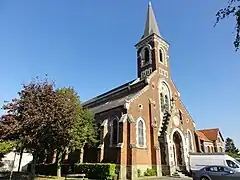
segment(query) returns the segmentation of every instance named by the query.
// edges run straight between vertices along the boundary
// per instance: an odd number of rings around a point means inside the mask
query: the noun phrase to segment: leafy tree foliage
[[[19,140],[23,144],[25,148],[29,149],[33,155],[33,166],[32,171],[34,177],[35,174],[35,168],[37,156],[41,149],[49,149],[52,145],[53,141],[55,145],[55,136],[57,136],[60,131],[58,127],[59,123],[58,120],[64,113],[65,109],[62,107],[61,102],[57,95],[54,91],[54,83],[49,83],[45,78],[44,82],[37,79],[33,81],[26,85],[23,85],[23,89],[18,93],[19,97],[20,98],[16,98],[4,105],[3,109],[7,111],[6,115],[4,115],[0,125],[1,130],[3,130],[1,134],[1,138],[4,139]],[[57,140],[58,142],[65,137],[59,136]]]
[[[234,44],[236,51],[239,49],[240,45],[240,0],[229,0],[228,3],[227,7],[224,8],[219,10],[216,15],[217,19],[216,24],[221,20],[226,18],[230,16],[232,16],[236,18],[236,27],[235,25],[236,31],[236,35],[235,39]]]
[[[96,141],[96,136],[95,132],[94,119],[92,114],[87,109],[83,109],[80,103],[79,97],[78,96],[74,89],[70,88],[63,88],[57,90],[57,93],[62,96],[66,99],[63,103],[64,103],[66,107],[71,106],[73,107],[71,119],[69,119],[67,123],[71,122],[71,126],[67,129],[66,134],[66,143],[62,144],[60,144],[62,145],[55,148],[59,151],[58,164],[58,177],[60,174],[60,169],[62,162],[62,153],[66,147],[70,150],[73,151],[76,149],[82,150],[84,146],[87,143],[95,143]]]
[[[0,142],[0,161],[2,156],[3,158],[3,155],[11,151],[12,149],[13,151],[13,149],[16,145],[16,143],[15,142],[7,141],[2,141],[4,142]]]
[[[228,137],[225,142],[225,152],[229,155],[235,158],[239,157],[239,151],[236,147],[232,139]]]
[[[2,116],[2,120],[0,122],[0,140],[16,140],[25,148],[32,152],[33,156],[33,162],[32,173],[34,178],[35,172],[35,167],[39,153],[45,150],[58,152],[58,164],[60,164],[62,154],[66,147],[70,148],[70,149],[83,147],[86,142],[94,142],[93,118],[89,112],[82,109],[77,93],[71,88],[66,88],[55,90],[53,82],[48,82],[46,78],[42,81],[37,78],[37,79],[23,86],[23,89],[18,93],[19,97],[14,99],[10,102],[6,103],[3,108],[6,110],[6,114]]]

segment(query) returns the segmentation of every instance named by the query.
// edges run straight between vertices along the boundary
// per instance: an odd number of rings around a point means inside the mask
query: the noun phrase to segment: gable
[[[207,129],[199,130],[197,131],[205,135],[203,136],[206,136],[207,138],[208,139],[212,141],[216,141],[217,140],[219,135],[220,135],[222,139],[223,141],[223,139],[220,132],[218,128],[214,128],[216,129]]]

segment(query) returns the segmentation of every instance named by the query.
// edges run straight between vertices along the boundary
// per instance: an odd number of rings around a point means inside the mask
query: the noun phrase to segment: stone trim
[[[152,78],[153,78],[156,73],[157,75],[157,70],[155,70],[150,74],[152,75],[150,75],[146,78],[148,83],[149,83]]]
[[[134,123],[135,124],[136,123],[132,115],[130,114],[128,114],[128,120],[130,123]]]
[[[123,114],[120,119],[119,122],[124,122],[122,123],[126,122],[128,115],[127,114]]]
[[[155,101],[150,98],[149,99],[149,103],[155,105],[157,103]]]
[[[135,144],[131,144],[128,146],[132,149],[138,149],[147,150],[149,148],[145,147],[139,147]]]
[[[104,148],[104,144],[100,144],[97,148],[99,149],[103,149]]]
[[[140,56],[141,60],[140,64],[141,62],[141,68],[146,66],[150,64],[152,64],[152,51],[153,49],[150,44],[146,44],[142,49],[139,56]],[[145,58],[144,60],[145,54],[145,49],[148,49],[149,53],[149,60],[147,64]]]
[[[149,36],[143,39],[134,46],[138,49],[145,46],[145,45],[154,40],[154,36]]]
[[[179,101],[180,103],[183,107],[187,114],[193,122],[194,124],[195,122],[189,112],[186,108],[184,104],[182,102],[180,98],[179,97]]]
[[[155,70],[152,74],[145,79],[148,84],[148,85],[141,90],[140,91],[140,92],[135,95],[135,96],[128,100],[129,103],[131,103],[136,99],[139,97],[148,90],[150,81],[154,76],[157,72],[157,70]]]
[[[124,147],[124,143],[118,143],[116,147],[123,149],[122,148]]]
[[[164,39],[159,36],[155,34],[153,34],[151,35],[146,37],[140,40],[140,41],[134,46],[138,49],[142,47],[146,44],[152,41],[156,41],[160,44],[162,44],[162,46],[168,49],[169,47],[168,43]]]
[[[106,119],[102,122],[101,126],[103,127],[107,125],[108,121],[108,119]]]
[[[160,67],[159,68],[159,74],[162,75],[167,78],[169,77],[168,73],[169,72],[165,70]]]
[[[147,86],[142,89],[142,90],[129,100],[130,103],[134,102],[133,101],[139,97],[148,90],[149,86],[148,84]]]

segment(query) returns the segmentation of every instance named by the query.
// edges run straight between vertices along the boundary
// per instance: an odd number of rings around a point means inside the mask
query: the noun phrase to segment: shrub
[[[115,164],[105,163],[83,163],[79,164],[76,164],[74,169],[74,173],[82,173],[86,174],[86,177],[90,179],[114,179],[116,166]]]
[[[57,172],[57,168],[56,164],[39,164],[37,165],[36,166],[36,174],[46,175],[50,175],[55,176]]]
[[[137,169],[137,174],[139,178],[141,175],[141,170],[139,169]]]
[[[144,176],[156,176],[157,174],[156,169],[152,169],[146,168],[148,169],[144,172]]]

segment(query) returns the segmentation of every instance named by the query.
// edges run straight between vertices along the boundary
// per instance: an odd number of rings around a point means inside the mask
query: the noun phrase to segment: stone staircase
[[[182,178],[187,179],[192,177],[187,176],[185,173],[178,171],[177,171],[174,173],[173,174],[171,177],[176,178]]]
[[[161,126],[160,137],[164,138],[164,136],[168,127],[169,122],[170,120],[171,114],[169,112],[165,111],[164,114],[162,124]]]

